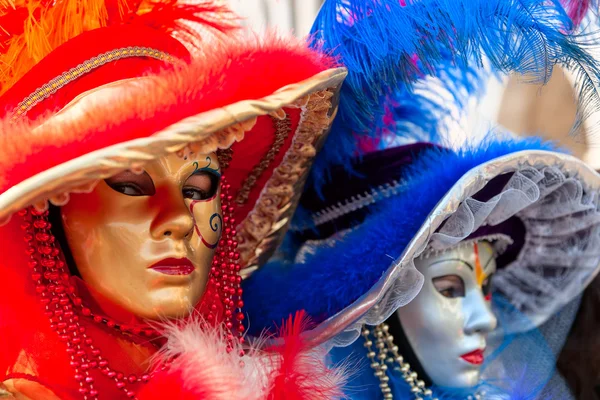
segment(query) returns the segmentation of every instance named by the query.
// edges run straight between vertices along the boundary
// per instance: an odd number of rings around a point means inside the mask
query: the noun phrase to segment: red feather
[[[139,13],[130,17],[132,22],[141,23],[149,27],[167,32],[171,32],[178,29],[182,28],[181,21],[193,22],[222,32],[239,29],[239,18],[234,14],[226,6],[217,4],[213,1],[203,1],[196,4],[180,4],[178,0],[160,1],[155,0],[151,2],[152,6],[148,12]]]
[[[240,349],[237,345],[231,353],[225,353],[225,343],[221,332],[210,327],[200,319],[192,319],[184,324],[167,326],[165,331],[169,341],[162,351],[157,366],[163,365],[166,360],[174,360],[169,368],[156,375],[137,397],[141,400],[150,400],[168,398],[203,400],[227,400],[237,398],[248,400],[327,400],[343,397],[342,388],[346,382],[346,371],[343,367],[330,368],[325,365],[325,352],[317,349],[311,349],[301,337],[302,332],[309,324],[304,312],[298,312],[294,318],[290,317],[283,325],[281,331],[283,344],[271,348],[266,351],[252,350],[242,359],[238,355]]]
[[[181,4],[176,0],[163,1],[155,0],[150,4],[154,4],[149,12],[133,14],[130,23],[142,24],[153,29],[171,34],[187,45],[197,47],[210,41],[210,37],[220,33],[225,34],[240,29],[239,17],[233,13],[226,6],[214,4],[214,1],[204,1],[197,4]]]
[[[590,9],[591,8],[592,0],[561,0],[562,4],[575,25],[579,25],[585,17]]]
[[[304,311],[298,311],[294,317],[290,316],[282,325],[280,332],[283,341],[282,345],[271,348],[270,350],[278,353],[281,357],[281,363],[278,369],[273,372],[273,385],[268,396],[268,400],[289,400],[330,399],[343,398],[342,388],[345,383],[344,371],[329,368],[325,362],[326,352],[315,349],[311,349],[301,335],[310,325],[309,319]]]
[[[125,25],[141,25],[159,32],[173,35],[186,44],[195,46],[202,42],[206,43],[207,35],[226,33],[239,28],[238,18],[225,6],[218,3],[214,0],[198,0],[192,3],[183,4],[176,0],[81,0],[63,0],[59,1],[39,0],[16,0],[0,5],[0,93],[5,92],[46,56],[62,45],[84,33],[104,27],[112,27]]]

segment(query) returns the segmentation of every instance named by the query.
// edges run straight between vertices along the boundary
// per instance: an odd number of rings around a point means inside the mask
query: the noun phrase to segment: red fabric
[[[158,374],[146,387],[145,386],[137,397],[140,400],[158,400],[168,398],[182,400],[211,400],[210,398],[199,394],[195,391],[189,390],[189,387],[185,383],[181,375],[173,373],[167,373],[163,372]]]
[[[41,335],[51,334],[49,328],[45,330],[43,311],[35,299],[35,289],[32,281],[29,277],[27,267],[28,258],[25,254],[26,246],[22,238],[23,234],[20,228],[21,218],[15,215],[8,225],[0,228],[0,246],[2,250],[2,256],[0,260],[0,275],[4,282],[9,282],[0,292],[0,331],[2,348],[0,352],[0,371],[6,371],[15,361],[24,345],[34,341],[34,333],[39,325]]]
[[[259,118],[256,125],[252,131],[248,133],[243,141],[235,143],[232,147],[233,153],[233,157],[226,172],[228,182],[235,188],[240,188],[243,182],[248,176],[251,167],[259,164],[262,159],[272,147],[275,137],[275,130],[273,127],[273,120],[270,118]],[[293,134],[298,126],[300,114],[300,109],[286,109],[290,119],[291,125],[291,131],[280,151],[276,155],[270,164],[268,169],[264,171],[256,182],[255,188],[263,188],[268,180],[271,176],[274,167],[280,165],[285,155],[285,151],[290,147],[293,139]],[[252,190],[246,202],[242,205],[236,205],[234,213],[234,217],[239,223],[249,213],[254,206],[257,199],[260,194],[260,190]]]

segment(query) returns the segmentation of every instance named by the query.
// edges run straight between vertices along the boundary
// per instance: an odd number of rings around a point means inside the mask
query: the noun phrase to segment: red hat
[[[3,76],[0,109],[5,116],[0,133],[0,221],[6,222],[16,211],[35,204],[43,208],[46,200],[61,206],[70,192],[88,190],[97,182],[121,170],[141,167],[145,162],[189,146],[203,153],[226,149],[234,154],[225,171],[237,206],[233,213],[238,225],[241,258],[245,264],[254,264],[271,252],[285,228],[288,217],[294,209],[306,172],[329,128],[336,110],[335,93],[346,74],[332,59],[309,48],[300,40],[269,35],[265,38],[247,37],[234,25],[235,17],[225,8],[211,1],[187,6],[170,0],[148,2],[107,0],[24,3],[23,6],[0,12],[0,25],[4,26],[9,38],[0,58]],[[49,34],[42,35],[58,17],[60,22]]]

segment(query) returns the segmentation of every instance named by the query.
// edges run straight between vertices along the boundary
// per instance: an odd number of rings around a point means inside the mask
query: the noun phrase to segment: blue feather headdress
[[[495,287],[518,303],[514,305],[537,326],[581,292],[598,271],[600,260],[597,250],[600,238],[600,176],[581,161],[555,150],[553,146],[536,138],[500,137],[493,131],[483,142],[453,150],[430,145],[408,146],[380,151],[365,157],[360,166],[363,176],[337,175],[324,201],[306,191],[301,201],[313,224],[300,225],[287,239],[297,239],[302,245],[294,257],[268,263],[243,282],[251,334],[276,325],[282,318],[298,309],[306,310],[318,325],[310,337],[317,343],[340,336],[336,344],[348,344],[356,339],[361,324],[376,325],[388,318],[397,308],[411,300],[420,290],[422,276],[414,267],[414,259],[427,249],[436,250],[445,248],[435,235],[453,239],[447,247],[469,238],[506,234],[516,242],[507,251],[495,278]],[[510,328],[517,332],[528,327],[516,324]],[[478,210],[487,210],[485,214],[470,214]]]
[[[413,91],[413,85],[426,75],[437,76],[450,92],[455,94],[460,103],[465,94],[481,93],[481,85],[472,83],[485,78],[489,72],[482,69],[484,58],[488,60],[493,71],[501,74],[515,73],[522,74],[529,82],[546,83],[550,78],[553,66],[559,64],[574,72],[577,76],[579,99],[577,125],[572,128],[574,133],[581,122],[600,105],[598,64],[587,51],[582,38],[572,34],[573,22],[558,0],[415,0],[403,2],[396,0],[327,0],[323,6],[313,26],[313,40],[315,45],[330,50],[348,68],[349,73],[341,92],[339,112],[326,144],[314,164],[310,183],[318,189],[327,182],[329,168],[333,165],[345,164],[349,168],[349,160],[357,154],[357,137],[378,137],[390,96],[411,97],[416,101],[424,97]],[[407,109],[400,124],[420,123],[421,113],[413,114]],[[572,13],[586,7],[573,0],[566,0]],[[438,103],[434,108],[443,113],[448,108]],[[404,136],[407,130],[397,129],[397,135]],[[448,66],[453,66],[456,70],[448,76]],[[468,71],[472,72],[457,76],[455,71]]]
[[[407,267],[429,242],[433,233],[471,196],[491,185],[500,171],[509,176],[532,163],[539,167],[556,163],[563,180],[575,179],[586,194],[582,208],[590,209],[600,183],[600,178],[579,161],[554,151],[553,147],[536,139],[497,138],[493,132],[484,143],[464,146],[455,151],[424,143],[388,157],[395,149],[388,149],[357,160],[357,149],[363,139],[395,135],[407,141],[440,143],[443,132],[442,116],[452,108],[461,108],[471,95],[481,92],[482,80],[497,71],[527,73],[533,81],[547,81],[554,64],[575,65],[587,72],[586,85],[581,86],[581,93],[591,101],[597,101],[596,82],[599,72],[598,65],[568,32],[572,28],[571,20],[557,2],[500,0],[424,0],[404,6],[394,1],[375,0],[367,6],[359,0],[330,0],[322,9],[315,25],[315,41],[331,49],[349,68],[349,77],[342,90],[340,109],[329,138],[314,168],[313,183],[303,196],[304,211],[295,220],[298,232],[292,232],[287,239],[289,254],[264,266],[243,282],[250,334],[274,326],[291,312],[304,308],[318,325],[308,336],[317,343],[337,337],[346,345],[357,337],[356,324],[379,324],[399,306],[411,300],[420,288],[422,277],[415,269]],[[439,77],[443,89],[453,96],[451,100],[438,96],[438,88],[431,88],[423,78],[430,75]],[[325,175],[334,173],[333,165],[343,166],[331,185],[322,185]],[[547,314],[526,310],[529,304],[522,304],[520,310],[539,321]],[[491,60],[492,70],[478,70],[484,56]],[[594,214],[590,224],[580,229],[595,229],[600,221]],[[375,167],[361,170],[369,158]],[[507,281],[516,278],[507,273]],[[302,251],[296,255],[298,242]],[[545,174],[537,169],[533,174]]]

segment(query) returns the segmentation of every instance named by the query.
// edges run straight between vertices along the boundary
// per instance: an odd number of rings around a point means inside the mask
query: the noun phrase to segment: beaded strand
[[[384,399],[394,399],[393,394],[389,385],[389,378],[386,374],[389,367],[400,373],[402,377],[409,386],[416,400],[437,400],[430,389],[425,387],[425,381],[418,379],[417,373],[412,371],[409,363],[405,362],[403,357],[399,353],[399,349],[394,343],[394,338],[389,332],[389,326],[384,323],[374,327],[372,332],[364,326],[362,330],[362,335],[365,340],[365,346],[368,352],[367,356],[371,362],[370,365],[373,370],[375,375],[380,381],[380,386]],[[373,337],[376,343],[377,355],[372,349]]]
[[[111,319],[92,312],[76,294],[76,288],[72,283],[55,236],[51,232],[52,224],[48,221],[49,211],[38,211],[32,207],[17,213],[24,220],[20,228],[24,231],[24,239],[27,244],[28,266],[31,278],[35,284],[35,289],[45,310],[44,315],[48,317],[51,329],[56,332],[61,342],[65,343],[74,377],[79,386],[78,390],[84,400],[97,400],[99,395],[95,385],[95,379],[90,375],[90,371],[96,369],[113,382],[126,397],[134,399],[137,395],[130,385],[148,382],[155,374],[168,368],[169,363],[162,365],[159,369],[140,376],[133,374],[126,375],[112,368],[86,332],[86,328],[80,324],[80,315],[87,318],[93,323],[104,325],[125,335],[143,336],[152,339],[160,337],[160,333],[153,329],[119,324]],[[208,322],[219,323],[214,312],[219,309],[217,304],[221,302],[224,312],[223,323],[226,329],[227,352],[232,351],[236,340],[243,343],[244,320],[240,270],[238,244],[234,239],[236,234],[233,215],[232,197],[229,193],[230,186],[222,176],[221,185],[221,194],[223,217],[223,234],[213,261],[209,281],[217,289],[209,300]],[[240,356],[245,355],[242,350]]]

